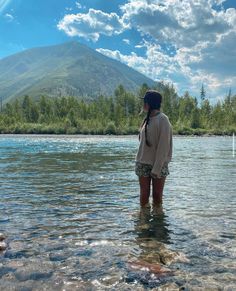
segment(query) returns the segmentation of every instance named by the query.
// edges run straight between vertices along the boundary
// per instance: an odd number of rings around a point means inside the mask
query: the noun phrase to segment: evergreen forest
[[[119,134],[137,134],[141,123],[146,114],[142,112],[143,101],[141,98],[149,87],[144,83],[136,94],[130,92],[124,89],[122,85],[118,86],[112,97],[100,96],[92,100],[74,97],[63,97],[51,98],[43,96],[37,99],[26,96],[14,100],[5,104],[1,104],[0,117],[0,133],[19,134]],[[200,96],[199,101],[187,92],[182,96],[178,95],[173,85],[161,83],[152,88],[157,90],[163,94],[162,110],[169,118],[173,128],[174,134],[187,135],[201,135],[205,134],[216,135],[230,135],[236,131],[236,95],[232,95],[231,89],[225,98],[212,105],[209,101],[203,86],[199,91]]]

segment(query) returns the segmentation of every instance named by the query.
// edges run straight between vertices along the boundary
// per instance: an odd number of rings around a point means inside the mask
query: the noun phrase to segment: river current
[[[1,135],[0,140],[0,230],[6,237],[7,249],[0,252],[0,290],[200,290],[236,290],[236,161],[232,151],[232,137],[174,137],[173,159],[169,166],[170,173],[165,184],[163,209],[151,209],[139,210],[139,187],[137,178],[134,172],[134,159],[138,146],[137,136],[33,136]]]

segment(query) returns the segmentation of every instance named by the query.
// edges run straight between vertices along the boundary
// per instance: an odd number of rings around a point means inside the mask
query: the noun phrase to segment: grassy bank
[[[67,134],[71,135],[78,134],[106,135],[131,135],[140,133],[138,127],[133,126],[131,127],[125,126],[127,127],[116,127],[114,123],[110,121],[105,128],[100,126],[96,127],[89,127],[85,125],[78,127],[69,126],[66,124],[44,124],[30,123],[14,124],[7,126],[0,126],[0,134]],[[174,135],[193,135],[197,136],[210,135],[231,135],[236,132],[236,127],[231,127],[223,129],[213,129],[193,128],[184,126],[176,128],[174,125],[173,130]]]
[[[90,101],[70,96],[66,97],[51,98],[43,96],[36,100],[28,96],[18,99],[4,105],[0,114],[0,133],[19,134],[106,134],[122,135],[138,134],[140,125],[146,114],[140,114],[140,111],[143,106],[143,100],[139,97],[143,96],[148,88],[144,85],[140,89],[137,95],[126,91],[121,85],[116,89],[113,97],[99,96],[95,99]],[[178,96],[173,86],[167,84],[160,88],[155,88],[163,94],[162,111],[168,116],[173,128],[174,134],[185,135],[232,135],[236,130],[236,95],[229,94],[221,102],[211,105],[206,97],[199,101],[187,92],[181,97]]]

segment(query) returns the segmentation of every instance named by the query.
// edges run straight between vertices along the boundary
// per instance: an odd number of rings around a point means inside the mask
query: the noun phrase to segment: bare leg
[[[158,178],[152,179],[152,189],[153,201],[153,205],[156,206],[160,206],[162,203],[163,192],[165,181],[166,178],[164,177],[162,178]]]
[[[146,177],[142,176],[140,178],[139,176],[140,190],[140,203],[141,207],[143,207],[149,203],[150,189],[151,178],[150,177]]]

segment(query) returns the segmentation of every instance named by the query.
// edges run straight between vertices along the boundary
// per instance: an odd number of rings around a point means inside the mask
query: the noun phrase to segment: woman
[[[144,102],[143,108],[147,115],[142,124],[139,137],[140,137],[140,143],[137,155],[136,156],[136,164],[135,171],[139,178],[140,188],[140,203],[141,207],[149,205],[150,187],[152,181],[152,186],[153,206],[161,206],[164,186],[166,177],[169,173],[168,164],[171,160],[172,156],[172,127],[167,116],[162,112],[160,110],[162,99],[161,94],[154,90],[148,90],[143,98]]]

